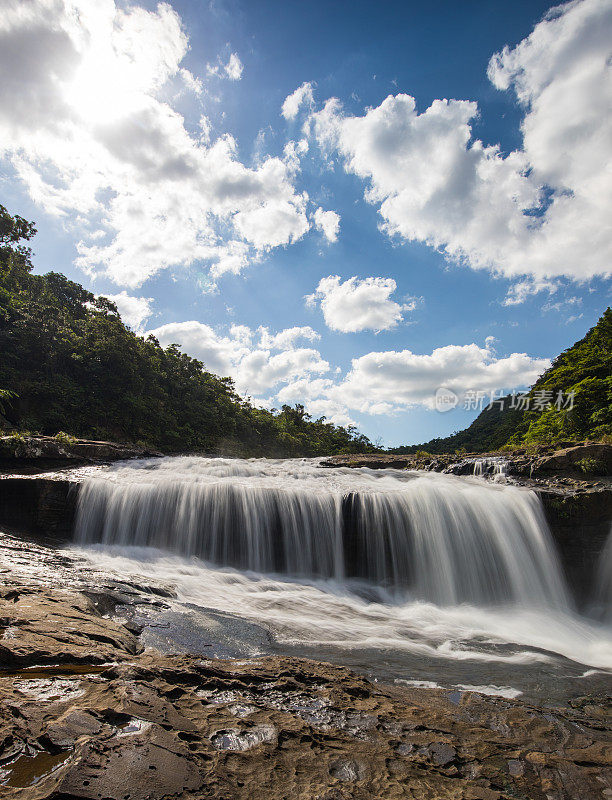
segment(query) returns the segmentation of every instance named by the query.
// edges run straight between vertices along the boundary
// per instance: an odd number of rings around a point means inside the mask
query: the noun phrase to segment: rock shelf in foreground
[[[586,697],[569,708],[540,710],[526,704],[466,692],[382,686],[344,668],[307,660],[276,657],[230,660],[163,654],[140,646],[137,634],[113,617],[113,598],[28,583],[13,578],[0,592],[0,786],[7,800],[67,799],[160,800],[166,798],[236,800],[372,800],[377,799],[452,800],[600,800],[612,796],[612,751],[609,713],[600,702]]]

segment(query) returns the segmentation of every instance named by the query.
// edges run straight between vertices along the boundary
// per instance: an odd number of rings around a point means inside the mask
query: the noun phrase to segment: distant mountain
[[[463,449],[474,453],[492,451],[507,447],[557,444],[561,442],[591,439],[599,440],[612,436],[612,311],[609,307],[596,324],[583,338],[557,357],[550,368],[541,376],[526,395],[521,407],[517,400],[509,396],[504,399],[503,408],[498,404],[486,407],[468,428],[444,438],[437,438],[423,444],[393,448],[391,452],[399,454],[424,450],[431,453],[445,453]]]

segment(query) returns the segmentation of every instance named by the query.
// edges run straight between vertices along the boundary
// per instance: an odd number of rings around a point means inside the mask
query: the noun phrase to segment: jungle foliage
[[[33,275],[32,253],[27,243],[37,233],[33,224],[0,206],[0,411],[18,429],[52,435],[64,430],[75,436],[134,443],[168,452],[203,452],[241,455],[310,456],[372,451],[377,449],[353,427],[344,428],[327,422],[324,417],[313,420],[300,404],[273,412],[256,407],[238,395],[230,378],[213,375],[203,363],[183,353],[177,344],[163,348],[154,337],[140,337],[123,324],[116,306],[104,297],[98,297],[58,272]]]

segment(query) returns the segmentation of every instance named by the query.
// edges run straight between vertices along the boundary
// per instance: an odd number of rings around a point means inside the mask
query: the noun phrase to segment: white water
[[[600,557],[596,580],[594,596],[595,604],[595,612],[603,619],[612,623],[612,528]]]
[[[504,482],[507,477],[507,460],[502,457],[490,457],[475,459],[473,466],[473,475],[479,477],[490,476],[493,481],[498,482]]]
[[[209,459],[184,457],[143,462],[113,469],[85,481],[80,491],[76,531],[76,542],[156,548],[238,569],[312,579],[332,579],[341,584],[353,578],[364,580],[401,600],[407,597],[447,605],[517,601],[526,604],[564,609],[569,604],[536,495],[513,487],[493,487],[474,481],[429,473],[336,469],[323,469],[310,460],[285,461]]]
[[[533,493],[512,486],[487,484],[480,479],[394,471],[322,469],[312,461],[237,461],[221,459],[176,458],[117,465],[87,480],[80,493],[76,540],[100,567],[127,575],[144,575],[174,585],[180,602],[228,612],[265,624],[279,644],[400,653],[478,663],[536,664],[550,661],[554,653],[593,667],[612,668],[612,631],[579,617],[572,610],[538,499]]]

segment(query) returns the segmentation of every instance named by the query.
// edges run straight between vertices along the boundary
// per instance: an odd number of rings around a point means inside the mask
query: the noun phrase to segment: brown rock
[[[564,474],[580,476],[597,475],[612,475],[612,445],[604,444],[585,444],[555,451],[552,455],[541,457],[534,461],[531,470],[531,476],[537,476],[551,474]]]

